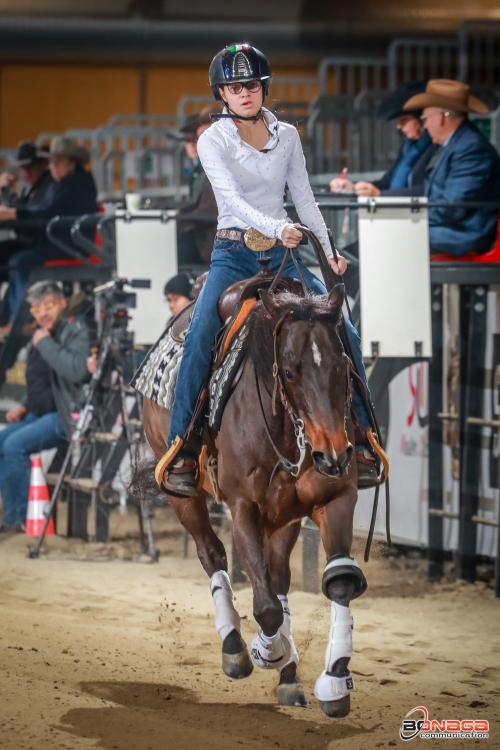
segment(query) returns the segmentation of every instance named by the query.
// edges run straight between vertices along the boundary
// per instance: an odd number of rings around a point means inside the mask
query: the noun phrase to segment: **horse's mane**
[[[273,295],[273,300],[276,305],[276,311],[271,318],[261,302],[256,305],[249,318],[249,330],[246,342],[247,353],[254,364],[257,372],[263,381],[267,381],[271,375],[274,356],[273,332],[277,323],[283,315],[287,314],[287,320],[314,322],[318,321],[330,323],[332,327],[336,327],[340,321],[341,311],[338,307],[332,307],[327,296],[314,296],[300,297],[288,292]]]

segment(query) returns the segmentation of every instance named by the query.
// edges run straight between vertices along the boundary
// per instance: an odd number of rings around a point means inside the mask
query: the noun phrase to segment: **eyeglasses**
[[[262,83],[258,79],[253,81],[242,83],[240,82],[226,85],[230,93],[235,94],[240,94],[244,87],[250,92],[253,93],[260,91],[262,87]]]
[[[425,122],[428,118],[438,114],[442,114],[446,117],[450,115],[450,111],[441,111],[443,110],[439,111],[432,112],[426,115],[424,114],[420,115],[420,120],[422,123],[426,123]]]
[[[30,307],[30,311],[33,316],[53,311],[57,306],[57,305],[54,301],[50,301],[44,304],[35,304]]]

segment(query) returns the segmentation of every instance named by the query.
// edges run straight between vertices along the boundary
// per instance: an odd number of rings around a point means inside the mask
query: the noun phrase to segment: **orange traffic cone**
[[[48,487],[43,473],[40,454],[32,455],[30,482],[26,523],[26,536],[38,537],[42,529],[45,518],[44,512],[46,509],[50,500]],[[50,519],[44,536],[54,535],[55,531],[53,519]]]

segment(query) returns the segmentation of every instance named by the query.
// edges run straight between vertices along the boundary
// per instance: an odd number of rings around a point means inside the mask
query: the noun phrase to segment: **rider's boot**
[[[185,497],[196,497],[198,494],[198,478],[199,470],[197,457],[185,451],[181,450],[176,456],[172,465],[165,472],[163,479],[163,485],[167,491]]]
[[[371,447],[360,425],[355,422],[355,439],[356,449],[355,453],[356,457],[358,476],[358,489],[371,488],[379,484],[379,478],[377,460]]]

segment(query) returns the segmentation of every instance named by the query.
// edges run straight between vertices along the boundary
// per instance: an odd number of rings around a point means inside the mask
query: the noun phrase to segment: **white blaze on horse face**
[[[322,361],[322,357],[319,349],[316,343],[316,342],[313,341],[312,346],[313,357],[314,361],[318,367],[320,366]]]

